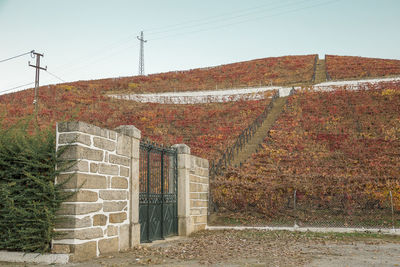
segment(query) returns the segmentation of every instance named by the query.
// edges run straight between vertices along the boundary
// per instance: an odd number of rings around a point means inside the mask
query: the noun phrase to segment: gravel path
[[[149,265],[168,266],[201,266],[205,265],[214,266],[400,266],[400,237],[375,234],[338,234],[306,233],[279,231],[266,231],[246,230],[240,231],[227,230],[223,231],[205,231],[197,233],[188,238],[173,238],[167,241],[155,242],[150,245],[142,245],[129,252],[108,255],[94,260],[81,263],[74,263],[58,266],[97,267],[102,266],[117,267]],[[0,266],[14,266],[21,267],[26,265],[22,264],[0,263]],[[37,265],[31,264],[28,266],[38,266],[43,267],[49,265]]]

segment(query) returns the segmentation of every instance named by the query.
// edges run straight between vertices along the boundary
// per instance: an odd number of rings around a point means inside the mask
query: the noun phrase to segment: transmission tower
[[[139,65],[139,75],[144,75],[144,43],[148,41],[146,40],[144,40],[143,33],[143,31],[141,31],[141,33],[140,38],[138,35],[137,38],[140,42],[140,48]]]

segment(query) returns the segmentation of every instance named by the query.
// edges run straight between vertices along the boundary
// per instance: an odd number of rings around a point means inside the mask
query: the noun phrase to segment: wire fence
[[[213,183],[216,177],[224,174],[227,168],[231,163],[253,136],[264,121],[273,107],[275,102],[279,97],[279,90],[273,95],[271,100],[262,113],[245,129],[242,132],[238,137],[233,145],[227,148],[220,158],[217,160],[213,160],[210,162],[209,175],[211,183]],[[215,211],[216,209],[211,190],[212,190],[210,186],[209,197],[209,211]],[[296,92],[293,87],[288,95],[292,95]]]
[[[295,190],[289,194],[285,196],[276,195],[274,199],[280,199],[280,203],[286,203],[278,208],[276,205],[273,214],[265,216],[265,224],[269,226],[302,227],[347,228],[378,229],[383,229],[396,230],[400,229],[400,207],[393,196],[398,197],[399,192],[387,191],[368,193],[358,193],[326,194],[318,197],[309,192],[299,192]]]
[[[233,145],[227,148],[220,158],[216,161],[212,160],[210,166],[210,177],[213,178],[217,175],[222,175],[225,168],[233,161],[235,157],[249,141],[251,137],[255,134],[257,130],[261,125],[274,105],[274,103],[279,97],[279,90],[273,95],[271,100],[262,113],[245,129],[242,132],[238,137]]]
[[[317,62],[319,61],[319,57],[317,54],[314,60],[313,71],[312,79],[311,82],[314,83],[315,81],[316,76]]]

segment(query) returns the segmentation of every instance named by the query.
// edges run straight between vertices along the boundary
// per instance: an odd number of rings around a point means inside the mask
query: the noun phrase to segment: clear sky
[[[0,0],[0,60],[33,50],[44,53],[43,64],[48,66],[48,71],[66,81],[84,80],[111,77],[138,75],[139,41],[135,38],[144,29],[144,37],[149,40],[145,45],[145,74],[210,66],[273,56],[312,54],[318,53],[322,57],[326,54],[331,54],[400,59],[400,0],[395,0],[141,0]],[[35,70],[27,65],[31,57],[27,55],[16,59],[0,63],[0,92],[21,85],[33,82]],[[41,72],[41,85],[62,82],[45,72]]]

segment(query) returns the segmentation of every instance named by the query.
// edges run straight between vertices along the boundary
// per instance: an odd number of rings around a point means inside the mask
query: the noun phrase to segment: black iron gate
[[[139,169],[140,177],[139,208],[139,221],[141,225],[141,242],[150,242],[154,240],[162,239],[165,237],[178,234],[177,203],[177,151],[173,148],[162,147],[152,143],[140,142],[140,165]]]

